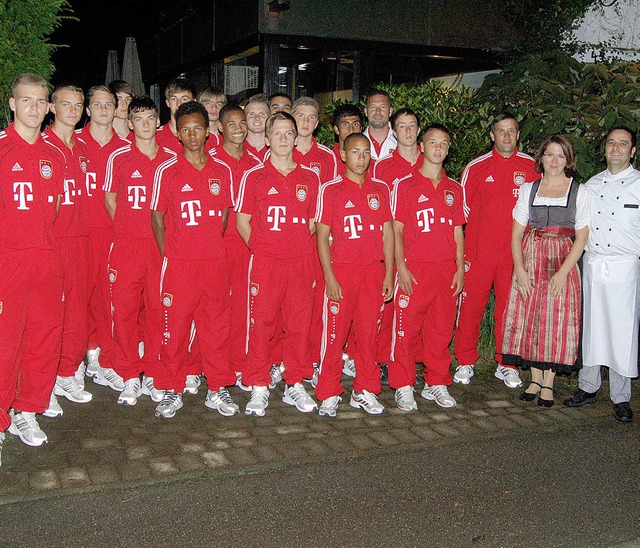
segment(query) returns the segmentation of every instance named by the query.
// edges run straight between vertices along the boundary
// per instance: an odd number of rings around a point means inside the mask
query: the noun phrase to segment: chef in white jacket
[[[636,151],[636,135],[630,128],[616,127],[609,132],[605,145],[606,170],[591,178],[584,186],[589,192],[591,206],[588,241],[583,260],[583,367],[579,373],[579,390],[564,402],[565,406],[576,407],[593,402],[601,385],[601,366],[609,367],[610,396],[614,406],[614,417],[621,422],[631,422],[633,415],[630,405],[631,393],[631,379],[638,376],[638,334],[640,307],[640,173],[630,163]]]

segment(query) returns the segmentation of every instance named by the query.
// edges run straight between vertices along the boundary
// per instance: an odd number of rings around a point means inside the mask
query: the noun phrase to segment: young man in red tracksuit
[[[262,94],[258,94],[250,97],[244,109],[247,119],[247,125],[248,133],[244,144],[244,148],[264,162],[269,149],[265,136],[265,127],[266,121],[270,115],[269,105],[266,97]]]
[[[0,451],[7,429],[28,445],[39,446],[47,441],[47,435],[40,429],[35,415],[47,409],[56,378],[62,331],[63,303],[63,279],[53,226],[64,189],[65,163],[61,151],[41,137],[40,128],[49,107],[47,82],[35,74],[22,74],[13,83],[9,105],[15,116],[13,123],[0,133],[0,269],[1,283],[0,288]]]
[[[209,135],[204,149],[208,151],[214,148],[221,146],[223,142],[223,138],[219,128],[219,115],[220,111],[227,103],[227,97],[221,89],[208,87],[198,93],[197,97],[197,101],[203,105],[207,111],[209,119]]]
[[[196,89],[193,83],[184,78],[177,78],[169,83],[165,89],[165,104],[170,110],[170,117],[167,123],[158,128],[156,136],[156,141],[159,146],[170,149],[179,154],[182,152],[182,145],[177,134],[177,128],[175,120],[175,113],[181,104],[195,100],[196,96]]]
[[[61,349],[56,382],[45,416],[51,417],[62,416],[63,410],[57,402],[56,393],[75,403],[86,403],[92,400],[92,394],[84,390],[84,369],[81,365],[87,352],[88,334],[88,278],[84,267],[88,262],[89,217],[85,183],[87,166],[86,144],[75,132],[75,127],[81,118],[84,106],[84,94],[80,88],[70,85],[56,87],[52,94],[50,108],[54,115],[54,122],[45,132],[45,138],[59,149],[64,155],[66,168],[64,193],[54,227],[64,279],[64,312]]]
[[[86,184],[86,194],[89,206],[89,258],[88,273],[89,295],[89,338],[86,375],[92,377],[97,384],[108,386],[120,392],[123,388],[123,382],[113,369],[113,361],[109,284],[107,272],[108,257],[113,237],[113,223],[106,209],[103,188],[107,159],[111,153],[130,142],[118,136],[113,127],[117,101],[115,95],[105,86],[94,86],[88,91],[86,99],[86,109],[91,121],[81,130],[76,133],[86,144],[87,161]]]
[[[160,291],[162,302],[163,337],[160,351],[160,363],[155,385],[166,393],[156,409],[155,416],[170,419],[182,405],[182,393],[186,385],[188,345],[193,321],[197,331],[203,369],[209,389],[204,405],[227,417],[240,411],[225,388],[235,384],[236,376],[229,362],[230,292],[226,252],[223,237],[231,204],[231,172],[229,167],[205,152],[205,144],[209,129],[207,112],[201,104],[194,101],[180,105],[175,115],[178,133],[184,147],[183,153],[161,165],[156,172],[151,206],[153,231],[160,251],[164,257]]]
[[[422,337],[425,387],[421,397],[435,401],[440,407],[453,407],[457,402],[447,393],[452,381],[450,372],[451,358],[449,349],[455,322],[458,296],[462,290],[464,281],[464,252],[462,188],[445,174],[442,165],[448,153],[450,142],[448,130],[439,124],[434,124],[425,129],[422,143],[424,160],[421,168],[397,183],[394,195],[394,222],[397,281],[395,300],[394,330],[389,371],[389,386],[395,389],[395,399],[400,410],[411,411],[418,409],[413,394],[413,386],[416,380],[415,354],[418,342]]]
[[[319,105],[316,100],[310,97],[303,96],[297,99],[293,104],[291,113],[296,120],[298,131],[297,143],[293,154],[293,158],[295,162],[313,170],[318,174],[321,185],[337,178],[337,160],[332,150],[318,143],[313,135],[319,123]],[[317,381],[317,370],[320,360],[320,343],[322,335],[322,319],[324,303],[324,279],[321,266],[316,254],[315,268],[316,272],[316,283],[310,335],[310,360],[314,365],[314,377],[311,382],[313,387]]]
[[[249,312],[246,373],[243,377],[245,384],[252,385],[252,394],[245,411],[248,415],[263,416],[268,405],[271,362],[270,349],[277,326],[278,314],[282,315],[283,329],[284,379],[287,384],[283,401],[303,412],[312,412],[318,406],[306,392],[301,380],[312,377],[313,367],[308,361],[310,327],[315,279],[313,263],[313,249],[314,215],[319,179],[315,172],[294,162],[292,157],[297,135],[295,119],[289,113],[279,112],[269,118],[266,125],[267,145],[271,148],[267,163],[256,167],[246,173],[241,183],[236,205],[238,231],[252,252],[249,275]]]
[[[422,166],[423,156],[417,142],[420,131],[420,125],[418,117],[411,109],[403,108],[393,112],[390,122],[396,141],[397,148],[392,150],[390,154],[378,160],[373,169],[373,177],[386,183],[392,191],[398,181]],[[380,364],[382,383],[388,382],[388,363],[390,359],[391,343],[393,328],[394,307],[393,302],[385,303],[380,322],[377,343],[377,354],[376,361]]]
[[[518,123],[513,115],[504,113],[494,117],[491,126],[491,138],[494,143],[493,150],[469,163],[462,173],[461,182],[464,193],[464,210],[467,224],[465,230],[465,289],[462,296],[454,342],[454,353],[459,364],[454,375],[454,382],[468,384],[474,373],[474,365],[478,358],[478,342],[481,323],[492,286],[495,293],[494,329],[497,367],[494,375],[512,389],[521,386],[521,380],[515,367],[502,365],[501,349],[503,336],[502,329],[502,319],[509,295],[513,270],[512,256],[510,247],[513,209],[517,200],[519,188],[523,183],[537,180],[540,175],[536,173],[533,158],[516,150],[519,134]]]
[[[113,368],[124,381],[124,388],[116,401],[122,405],[135,405],[141,392],[148,395],[158,403],[163,395],[152,383],[159,367],[158,356],[161,339],[160,273],[162,261],[149,220],[149,209],[155,172],[159,165],[177,155],[169,149],[157,146],[155,136],[159,120],[157,106],[148,96],[132,99],[129,108],[129,124],[133,131],[134,142],[113,152],[108,160],[104,185],[106,207],[114,223],[114,240],[109,259],[109,275],[114,342],[115,346]],[[138,326],[142,302],[145,309],[143,327],[144,356],[140,358]]]
[[[332,119],[332,124],[334,132],[339,141],[334,144],[333,151],[337,159],[337,170],[340,175],[345,175],[345,167],[344,163],[341,159],[341,152],[343,149],[343,143],[347,136],[353,133],[361,133],[364,126],[364,120],[363,115],[358,106],[350,103],[346,103],[337,107],[334,111]]]
[[[231,320],[229,352],[231,366],[236,373],[238,387],[250,390],[241,380],[246,367],[246,343],[248,299],[247,286],[250,251],[238,232],[236,225],[236,212],[230,209],[228,222],[224,237],[230,274],[231,294]],[[226,105],[220,110],[218,124],[223,145],[214,148],[211,153],[217,159],[222,161],[230,167],[233,177],[232,195],[235,201],[239,183],[246,172],[261,163],[259,159],[245,148],[244,144],[247,134],[247,122],[245,113],[241,107],[233,105]]]
[[[324,326],[322,340],[320,371],[315,394],[322,403],[318,412],[322,416],[335,417],[342,390],[340,382],[342,371],[342,351],[351,328],[358,343],[357,350],[351,356],[357,366],[350,403],[352,407],[361,408],[371,414],[380,414],[385,410],[375,396],[381,392],[380,373],[375,361],[377,326],[380,309],[384,301],[391,299],[393,290],[393,231],[389,189],[385,183],[372,179],[367,172],[370,160],[370,142],[362,133],[353,133],[345,139],[342,155],[345,165],[345,176],[322,186],[316,214],[317,245],[326,283],[326,295],[324,301]],[[333,235],[333,245],[329,241],[329,235]]]

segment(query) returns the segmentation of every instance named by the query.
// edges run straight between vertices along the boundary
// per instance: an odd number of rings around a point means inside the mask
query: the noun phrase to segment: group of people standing
[[[458,184],[442,169],[452,141],[447,127],[435,123],[422,128],[417,114],[407,107],[393,111],[387,92],[372,90],[363,113],[354,103],[337,107],[332,122],[337,141],[332,151],[314,139],[320,116],[318,103],[309,97],[253,96],[241,106],[228,104],[222,91],[210,88],[198,93],[186,79],[169,83],[164,94],[172,118],[160,128],[158,107],[149,97],[135,97],[126,81],[90,88],[87,94],[70,85],[55,87],[49,104],[47,83],[37,75],[23,74],[14,81],[10,105],[15,121],[0,135],[0,272],[4,281],[0,296],[0,450],[6,429],[32,447],[48,441],[35,416],[57,417],[64,413],[55,396],[86,404],[93,398],[83,383],[86,376],[117,391],[119,405],[134,405],[142,394],[157,402],[156,417],[172,418],[183,405],[183,393],[197,394],[204,375],[208,388],[205,405],[227,417],[240,412],[228,388],[236,386],[251,393],[244,413],[264,417],[272,389],[284,378],[283,402],[301,411],[335,418],[341,401],[343,373],[354,377],[349,404],[373,415],[385,412],[377,397],[388,382],[400,410],[417,411],[414,389],[417,361],[425,364],[422,397],[446,408],[457,405],[448,388],[454,383],[468,384],[474,375],[480,326],[491,289],[495,290],[496,377],[512,389],[522,385],[517,367],[531,370],[531,382],[519,399],[551,407],[554,375],[580,367],[580,390],[563,403],[573,407],[593,402],[601,381],[600,365],[608,366],[616,419],[630,422],[631,377],[637,376],[640,234],[640,173],[630,165],[636,149],[635,132],[622,126],[611,130],[604,145],[608,169],[581,186],[575,179],[576,155],[568,138],[557,134],[544,141],[533,158],[518,151],[518,121],[507,112],[491,121],[492,151],[468,163]],[[578,262],[585,248],[583,286],[584,311]],[[452,377],[450,345],[453,336],[457,367]],[[42,135],[41,126],[50,108],[54,120]],[[76,130],[85,109],[90,122]],[[316,403],[304,382],[315,388]]]

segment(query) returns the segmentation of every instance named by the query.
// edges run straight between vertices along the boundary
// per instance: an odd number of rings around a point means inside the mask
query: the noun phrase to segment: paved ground
[[[559,381],[555,407],[547,409],[518,401],[519,389],[511,391],[489,373],[479,373],[470,386],[453,386],[451,393],[459,401],[456,408],[444,410],[417,396],[419,412],[406,414],[395,409],[392,391],[386,387],[380,399],[389,410],[383,416],[373,417],[350,407],[346,393],[336,420],[321,418],[316,414],[303,414],[281,402],[282,382],[272,394],[266,416],[261,418],[238,416],[226,418],[204,407],[205,384],[196,396],[186,396],[184,408],[171,420],[156,419],[153,415],[155,404],[143,396],[136,406],[127,408],[116,405],[117,394],[110,389],[87,383],[95,398],[90,404],[78,405],[59,398],[66,414],[60,419],[41,419],[41,425],[49,437],[49,444],[39,448],[28,447],[8,433],[4,447],[0,472],[0,504],[61,494],[97,490],[110,486],[135,485],[196,477],[206,473],[224,474],[258,470],[288,463],[323,461],[330,457],[369,456],[442,445],[464,437],[483,436],[509,436],[524,430],[582,426],[611,416],[612,409],[604,389],[597,404],[575,409],[564,408],[560,402],[576,388],[570,383]],[[232,394],[243,410],[249,394],[234,388]],[[637,419],[633,425],[618,424],[611,419],[611,428],[634,429],[637,440]],[[637,395],[631,404],[639,415]]]

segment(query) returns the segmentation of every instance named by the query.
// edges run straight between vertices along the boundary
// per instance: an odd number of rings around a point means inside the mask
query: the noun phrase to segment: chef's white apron
[[[606,365],[625,377],[637,377],[638,336],[640,305],[640,261],[638,257],[601,255],[585,253],[583,263],[583,281],[584,295],[583,318],[583,366]]]

